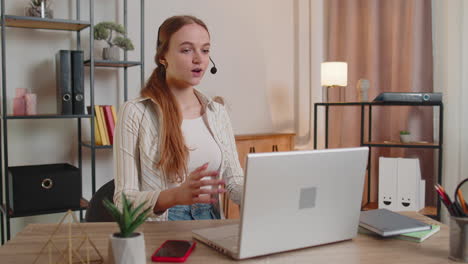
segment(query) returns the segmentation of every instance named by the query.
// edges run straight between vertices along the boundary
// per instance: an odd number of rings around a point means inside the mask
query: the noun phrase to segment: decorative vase
[[[129,263],[136,264],[146,264],[146,257],[144,237],[143,233],[133,233],[134,236],[124,238],[118,237],[118,233],[110,234],[109,242],[108,259],[108,263],[123,264]]]
[[[408,143],[412,141],[412,138],[410,134],[400,134],[400,141],[403,143]]]
[[[103,48],[102,56],[103,60],[111,60],[116,61],[120,60],[120,52],[119,47],[115,46],[111,47],[109,47]]]
[[[42,1],[40,6],[31,6],[26,8],[25,15],[28,16],[46,18],[53,18],[53,11],[50,7],[50,5],[48,5],[43,1]]]

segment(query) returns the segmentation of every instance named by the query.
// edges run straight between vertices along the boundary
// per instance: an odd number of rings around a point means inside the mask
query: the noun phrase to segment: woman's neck
[[[194,87],[189,87],[181,89],[175,88],[170,88],[170,89],[179,105],[183,119],[192,119],[198,117],[202,114],[202,109],[201,104],[198,98],[195,94]]]

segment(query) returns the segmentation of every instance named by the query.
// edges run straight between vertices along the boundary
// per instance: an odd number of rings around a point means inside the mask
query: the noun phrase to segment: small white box
[[[398,185],[397,191],[398,189],[398,211],[418,211],[420,207],[420,180],[421,180],[419,168],[419,159],[398,158],[398,177],[397,181]]]
[[[397,158],[391,158],[379,157],[379,183],[378,208],[385,208],[394,211],[418,211],[425,207],[425,180],[421,180],[421,174],[420,170],[419,159]]]
[[[391,158],[379,157],[379,185],[378,208],[384,208],[389,210],[396,211],[397,209],[397,180],[398,176],[397,174],[398,162],[398,158]]]

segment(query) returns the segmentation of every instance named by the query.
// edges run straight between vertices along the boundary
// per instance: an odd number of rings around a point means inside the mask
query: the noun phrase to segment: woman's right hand
[[[224,193],[226,191],[222,185],[224,185],[224,180],[217,180],[218,172],[216,171],[207,171],[208,163],[205,164],[192,171],[186,180],[179,186],[175,188],[177,189],[176,196],[176,203],[180,205],[189,205],[197,203],[214,203],[217,199],[212,198],[212,194]],[[202,179],[206,177],[210,177],[210,179]],[[205,188],[209,186],[212,186],[212,188]]]

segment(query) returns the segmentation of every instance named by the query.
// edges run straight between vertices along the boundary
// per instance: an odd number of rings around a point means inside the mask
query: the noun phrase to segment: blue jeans
[[[172,221],[185,220],[205,220],[218,219],[214,213],[212,204],[195,204],[191,205],[177,205],[168,209],[168,220]]]

